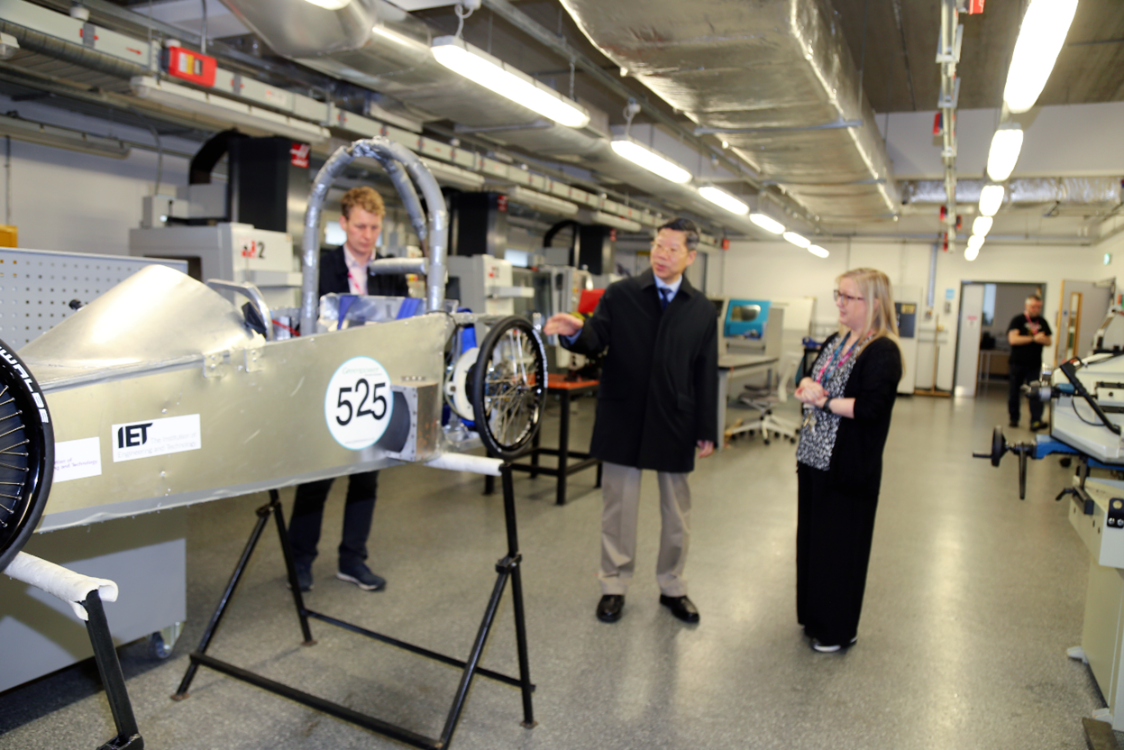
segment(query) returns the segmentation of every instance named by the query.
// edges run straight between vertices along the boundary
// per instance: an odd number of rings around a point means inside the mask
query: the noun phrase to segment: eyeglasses
[[[834,290],[833,295],[836,302],[842,299],[848,304],[857,301],[862,301],[866,298],[854,296],[841,293],[839,290]]]

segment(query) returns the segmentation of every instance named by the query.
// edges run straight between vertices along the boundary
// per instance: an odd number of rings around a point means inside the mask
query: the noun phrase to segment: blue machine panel
[[[764,335],[769,315],[770,301],[764,300],[730,299],[727,308],[726,317],[724,323],[724,336],[731,338],[736,337],[758,339]]]

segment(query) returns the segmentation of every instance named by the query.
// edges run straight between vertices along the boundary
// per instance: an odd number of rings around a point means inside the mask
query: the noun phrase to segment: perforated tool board
[[[159,260],[133,257],[9,248],[0,248],[0,339],[17,350],[74,313],[69,303],[76,299],[84,306],[120,282],[148,265],[159,264],[187,273],[187,261]]]

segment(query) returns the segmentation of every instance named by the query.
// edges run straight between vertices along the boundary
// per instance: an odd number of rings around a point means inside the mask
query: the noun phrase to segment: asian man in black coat
[[[380,195],[370,187],[359,187],[348,191],[341,200],[342,215],[339,222],[347,237],[344,245],[325,254],[320,259],[319,294],[342,293],[395,296],[408,296],[408,286],[403,275],[376,275],[369,272],[367,265],[375,256],[375,245],[381,230],[385,207]],[[350,474],[344,513],[342,537],[339,547],[337,577],[369,592],[385,589],[385,579],[371,572],[366,563],[368,554],[366,545],[371,526],[376,499],[378,471]],[[297,489],[289,529],[299,585],[302,591],[310,591],[313,585],[312,564],[317,555],[324,505],[333,482],[330,478],[300,485]]]
[[[696,449],[700,458],[712,454],[717,438],[717,315],[711,302],[685,278],[684,271],[695,261],[699,236],[694,222],[678,218],[660,227],[651,248],[650,270],[610,285],[587,322],[567,314],[553,315],[544,328],[544,334],[559,334],[566,349],[589,355],[608,349],[603,369],[590,453],[603,461],[602,553],[599,577],[603,594],[595,613],[602,622],[616,622],[622,615],[624,598],[634,572],[641,470],[658,471],[662,524],[656,573],[662,602],[678,618],[691,624],[699,621],[698,610],[688,597],[684,571],[689,543],[691,498],[686,476],[694,469]]]

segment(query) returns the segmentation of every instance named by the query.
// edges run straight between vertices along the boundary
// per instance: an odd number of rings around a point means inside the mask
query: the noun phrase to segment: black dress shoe
[[[677,618],[688,623],[698,623],[700,619],[699,613],[697,609],[687,596],[673,597],[662,595],[660,597],[660,603],[670,609],[672,614]]]
[[[596,610],[596,616],[601,622],[612,623],[617,621],[621,618],[624,602],[624,595],[603,595],[600,600]]]

